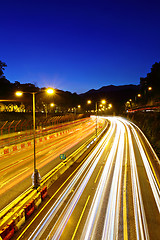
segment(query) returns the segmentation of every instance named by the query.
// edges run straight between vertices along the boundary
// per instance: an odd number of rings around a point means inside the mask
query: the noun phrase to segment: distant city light
[[[112,104],[109,104],[109,109],[112,108]]]
[[[102,104],[106,104],[106,100],[102,100],[101,102]]]
[[[152,89],[152,87],[148,87],[148,90],[151,91]]]
[[[54,103],[51,103],[50,106],[53,107],[54,107]]]

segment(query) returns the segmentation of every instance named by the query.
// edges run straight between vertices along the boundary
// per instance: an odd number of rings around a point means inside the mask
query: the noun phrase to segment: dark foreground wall
[[[131,113],[127,115],[127,118],[134,122],[137,126],[139,126],[146,136],[152,145],[159,158],[160,158],[160,113],[152,112],[153,113],[149,112],[141,113],[143,112],[139,112],[135,113]]]

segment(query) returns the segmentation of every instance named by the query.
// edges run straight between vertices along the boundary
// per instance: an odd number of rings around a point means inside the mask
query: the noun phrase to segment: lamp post
[[[28,93],[32,94],[33,98],[33,102],[32,100],[33,104],[33,139],[34,155],[34,165],[33,180],[33,184],[34,188],[36,188],[40,185],[39,180],[39,173],[37,169],[36,168],[36,143],[35,145],[36,141],[36,127],[35,129],[36,124],[35,111],[35,94],[37,94],[37,92],[27,92],[17,91],[16,93],[16,97],[17,96],[19,97],[23,95],[23,93]],[[54,89],[50,88],[49,88],[45,91],[49,94],[53,94],[54,93]]]
[[[100,101],[96,101],[95,107],[96,115],[96,129],[95,127],[96,134],[96,138],[97,136],[97,132],[98,118],[98,102],[100,102],[102,104],[106,104],[106,100],[102,100]],[[91,104],[91,100],[89,100],[88,99],[87,104]]]
[[[96,138],[97,136],[97,124],[98,118],[97,120],[98,116],[98,102],[96,102]]]

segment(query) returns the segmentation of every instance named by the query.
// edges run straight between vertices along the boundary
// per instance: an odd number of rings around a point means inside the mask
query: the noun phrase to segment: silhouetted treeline
[[[160,61],[158,64],[156,61],[156,63],[152,65],[151,72],[147,74],[148,75],[144,78],[140,78],[140,90],[143,97],[142,100],[142,102],[146,104],[149,100],[156,102],[160,101]],[[150,88],[153,90],[149,91],[149,89]]]
[[[59,106],[59,110],[63,112],[68,111],[67,109],[72,108],[77,108],[78,105],[81,105],[81,111],[85,111],[89,109],[95,109],[95,103],[103,99],[112,104],[112,113],[121,114],[125,109],[125,103],[130,99],[135,102],[139,104],[147,104],[152,101],[153,102],[160,102],[160,61],[158,64],[157,62],[151,67],[151,72],[147,74],[146,78],[140,78],[140,85],[133,85],[115,86],[111,85],[109,86],[105,86],[97,90],[93,89],[87,92],[82,94],[78,94],[56,89],[56,93],[52,96],[48,96],[44,93],[38,94],[36,96],[36,105],[37,111],[43,110],[44,108],[44,112],[46,108],[52,101],[55,105]],[[20,82],[16,81],[12,83],[4,77],[4,70],[7,65],[3,62],[0,61],[0,99],[16,99],[15,94],[16,90],[20,90],[24,92],[41,92],[41,89],[31,83],[21,84]],[[32,106],[32,94],[23,94],[23,100],[24,104],[28,106],[28,110],[31,110]],[[87,100],[91,100],[92,103],[89,107],[87,104]],[[141,93],[141,98],[137,98],[137,93]],[[152,89],[151,91],[147,91],[150,86]]]
[[[55,95],[48,95],[44,92],[45,88],[40,89],[40,88],[31,83],[21,84],[20,82],[16,81],[12,84],[9,80],[8,81],[4,75],[4,70],[7,65],[4,62],[0,61],[0,99],[12,99],[16,100],[18,98],[14,95],[16,91],[22,91],[26,93],[21,98],[21,99],[30,111],[32,107],[32,94],[28,94],[34,92],[39,93],[37,94],[36,95],[36,109],[45,109],[49,103],[53,102],[56,106],[57,104],[61,110],[62,111],[67,108],[73,108],[80,104],[80,97],[75,93],[72,94],[71,92],[55,89]]]

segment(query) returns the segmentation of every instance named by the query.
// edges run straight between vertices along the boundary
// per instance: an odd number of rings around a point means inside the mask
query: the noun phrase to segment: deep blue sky
[[[33,83],[40,87],[46,87],[51,86],[62,90],[80,93],[85,92],[93,88],[96,89],[108,85],[139,84],[140,77],[145,77],[150,70],[153,64],[160,61],[160,1],[134,0],[118,0],[114,1],[108,0],[104,1],[98,0],[94,1],[80,0],[65,1],[57,0],[48,1],[48,0],[5,0],[0,2],[0,60],[6,62],[7,66],[5,73],[6,78],[12,82],[17,81],[21,83]]]

